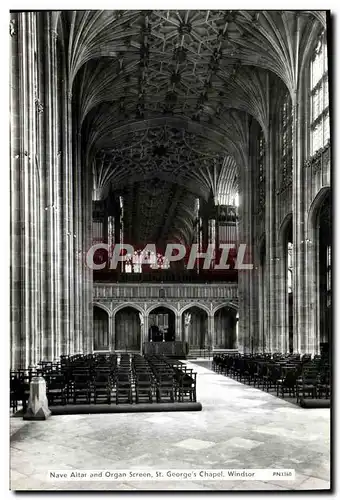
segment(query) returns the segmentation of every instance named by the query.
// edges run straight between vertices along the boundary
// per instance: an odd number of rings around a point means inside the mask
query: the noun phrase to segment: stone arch
[[[287,228],[292,221],[292,216],[293,218],[292,212],[290,212],[286,214],[281,223],[278,230],[278,243],[281,244]]]
[[[319,211],[328,195],[332,194],[330,186],[323,186],[319,191],[315,197],[310,205],[308,212],[307,224],[308,232],[308,237],[312,242],[314,235],[314,231]]]
[[[157,302],[148,308],[145,312],[146,316],[148,317],[150,313],[151,312],[155,309],[162,307],[169,309],[175,314],[175,317],[178,317],[179,313],[178,309],[173,305],[168,303]]]
[[[161,302],[151,305],[146,312],[146,333],[148,341],[152,341],[156,342],[164,340],[165,341],[172,341],[176,340],[177,326],[178,316],[179,318],[178,310],[171,304]],[[169,313],[164,315],[162,310],[169,311]],[[159,308],[158,314],[153,315],[152,313],[157,311]]]
[[[256,255],[258,262],[260,262],[262,253],[265,248],[265,234],[264,232],[258,240],[256,247]]]
[[[238,305],[232,302],[228,302],[228,303],[219,304],[219,305],[215,307],[212,311],[212,315],[214,316],[216,312],[217,312],[221,309],[225,308],[229,308],[235,310],[235,312],[238,312],[239,310]]]
[[[189,349],[203,349],[209,342],[209,326],[211,315],[211,310],[205,305],[195,302],[185,305],[180,311],[180,318],[179,323],[181,330],[181,339],[188,343]],[[186,311],[190,312],[190,319],[188,323],[186,322],[187,316]]]
[[[288,285],[288,242],[293,243],[293,213],[289,211],[283,219],[279,227],[277,240],[278,244],[280,263],[279,261],[280,276],[279,278],[281,282],[280,289],[280,312],[282,319],[282,350],[286,352],[293,352],[294,348],[293,319],[293,297],[292,292],[289,294]],[[293,276],[294,270],[292,269],[291,273]]]
[[[316,353],[320,353],[320,342],[329,342],[331,333],[331,305],[327,305],[327,279],[326,255],[327,245],[325,235],[321,236],[321,231],[325,229],[319,219],[325,203],[328,198],[330,206],[332,202],[330,186],[326,186],[321,188],[313,200],[308,211],[306,236],[307,254],[307,272],[309,277],[307,294],[308,298],[308,304],[312,312],[309,317],[309,325],[311,348],[310,350]],[[331,241],[329,241],[330,246],[332,247]],[[323,267],[322,271],[319,266]]]
[[[211,308],[210,310],[209,307],[204,304],[202,304],[197,302],[193,302],[191,303],[186,305],[182,307],[179,311],[179,314],[181,317],[184,312],[192,307],[196,307],[201,309],[206,312],[207,312],[208,316],[211,316],[212,314]]]
[[[131,303],[124,303],[117,307],[114,311],[113,317],[115,333],[115,350],[124,350],[139,351],[141,347],[141,341],[143,334],[143,328],[140,319],[140,313],[143,314],[143,310],[135,304]]]
[[[144,317],[145,311],[139,304],[138,304],[131,302],[127,302],[116,306],[113,310],[112,315],[115,316],[117,312],[118,312],[122,309],[129,307],[136,309],[137,311],[142,313]]]
[[[232,349],[237,347],[237,316],[238,308],[233,304],[229,303],[220,304],[214,308],[213,312],[214,322],[214,336],[215,340],[214,343],[216,348],[225,349]]]
[[[266,299],[267,295],[266,272],[267,259],[266,258],[266,237],[264,232],[259,240],[258,249],[259,262],[258,267],[258,296],[259,318],[259,327],[258,344],[258,348],[262,351],[266,351],[267,339],[267,334],[265,308]]]
[[[94,301],[93,303],[93,307],[97,307],[102,309],[106,312],[110,318],[113,314],[112,310],[104,304],[99,302]]]
[[[93,351],[108,351],[110,348],[110,315],[109,311],[106,307],[102,307],[102,304],[94,303],[93,306]]]

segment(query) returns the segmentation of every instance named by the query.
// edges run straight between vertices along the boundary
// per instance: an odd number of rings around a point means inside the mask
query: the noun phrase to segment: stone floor
[[[259,390],[239,383],[193,363],[187,363],[198,371],[198,400],[204,405],[201,412],[110,414],[55,416],[44,422],[28,422],[18,418],[11,418],[11,490],[19,490],[216,490],[325,490],[330,488],[330,409],[303,409]],[[295,481],[272,480],[268,481],[208,481],[196,479],[190,482],[183,481],[85,482],[53,482],[47,478],[49,470],[156,469],[203,469],[284,468],[295,469]]]

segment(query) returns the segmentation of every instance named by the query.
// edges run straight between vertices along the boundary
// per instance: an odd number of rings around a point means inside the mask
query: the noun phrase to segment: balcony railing
[[[106,299],[119,301],[145,299],[149,300],[170,299],[183,300],[181,299],[202,300],[237,300],[238,294],[238,287],[237,283],[212,283],[207,286],[197,283],[167,283],[162,285],[155,283],[143,283],[135,287],[133,283],[108,283],[102,282],[100,283],[94,283],[93,290],[93,297],[97,300]]]
[[[105,270],[99,271],[94,271],[93,277],[95,282],[102,282],[113,283],[117,282],[126,283],[205,283],[221,282],[237,283],[238,279],[238,273],[236,269],[218,271],[216,270],[201,270],[198,274],[196,270],[179,272],[168,270],[156,270],[153,272],[129,273],[119,272],[115,270]]]

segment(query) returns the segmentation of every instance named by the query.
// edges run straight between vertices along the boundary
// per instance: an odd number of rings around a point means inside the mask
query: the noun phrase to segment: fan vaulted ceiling
[[[186,242],[190,242],[190,220],[195,196],[207,199],[212,195],[217,200],[220,194],[231,201],[238,189],[239,170],[247,159],[249,119],[257,120],[266,134],[269,116],[268,89],[274,85],[279,89],[286,86],[293,97],[299,75],[297,69],[306,52],[310,39],[325,21],[321,12],[266,11],[130,11],[95,11],[58,13],[63,32],[68,32],[69,73],[73,82],[72,94],[89,169],[93,172],[94,191],[96,198],[104,198],[111,188],[125,193],[126,231],[141,241],[151,238],[164,240],[176,238]],[[138,217],[138,230],[131,229]]]

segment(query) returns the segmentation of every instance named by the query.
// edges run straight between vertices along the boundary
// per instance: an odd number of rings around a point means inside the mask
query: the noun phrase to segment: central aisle
[[[328,489],[330,468],[330,409],[303,409],[261,391],[216,374],[204,367],[187,362],[198,373],[197,390],[197,399],[204,406],[201,412],[190,412],[114,414],[67,416],[55,416],[44,422],[26,422],[19,418],[11,418],[11,489],[16,490],[74,489],[175,490],[209,490]],[[53,482],[47,479],[47,470],[78,469],[195,469],[290,468],[296,471],[296,481],[215,481],[175,482],[171,481],[157,482]]]

